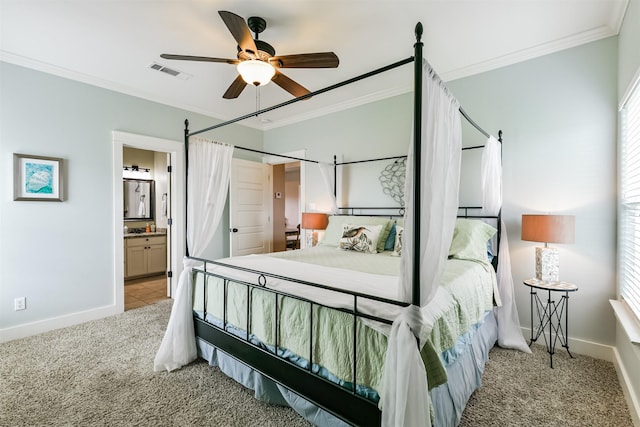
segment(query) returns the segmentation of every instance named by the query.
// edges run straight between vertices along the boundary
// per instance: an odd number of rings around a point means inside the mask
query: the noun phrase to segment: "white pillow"
[[[377,245],[383,225],[369,225],[357,224],[359,225],[344,224],[343,229],[342,236],[339,243],[339,247],[344,250],[351,250],[359,252],[377,254]]]
[[[329,218],[329,222],[322,240],[319,244],[327,246],[339,247],[340,239],[342,238],[343,230],[345,224],[359,224],[367,227],[370,225],[382,225],[379,241],[378,242],[377,251],[381,252],[384,251],[384,245],[393,225],[394,221],[383,217],[355,216],[331,215]]]

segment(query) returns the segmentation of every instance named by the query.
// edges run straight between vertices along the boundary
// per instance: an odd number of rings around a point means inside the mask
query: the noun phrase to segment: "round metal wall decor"
[[[398,159],[384,168],[380,175],[379,179],[383,189],[383,192],[391,197],[402,206],[404,206],[404,196],[406,167],[406,158]]]

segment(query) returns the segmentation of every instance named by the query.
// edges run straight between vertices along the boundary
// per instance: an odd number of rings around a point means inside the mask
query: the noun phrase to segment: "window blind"
[[[621,193],[619,210],[620,220],[620,227],[618,232],[619,248],[619,272],[621,295],[638,318],[640,318],[640,88],[640,84],[637,84],[621,110],[621,123],[620,184]]]

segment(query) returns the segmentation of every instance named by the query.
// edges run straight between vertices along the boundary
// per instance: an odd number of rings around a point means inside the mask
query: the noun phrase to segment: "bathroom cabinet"
[[[124,239],[125,263],[125,279],[136,277],[158,274],[166,272],[167,262],[167,254],[166,235],[158,235],[154,236],[140,235],[142,236],[128,237]]]

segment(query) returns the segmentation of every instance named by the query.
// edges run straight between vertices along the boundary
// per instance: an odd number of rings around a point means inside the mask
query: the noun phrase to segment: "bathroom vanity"
[[[160,232],[142,233],[129,233],[124,236],[125,279],[154,275],[166,272],[167,266],[167,241],[165,231]]]

